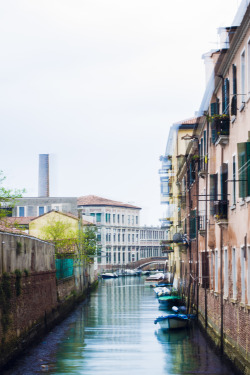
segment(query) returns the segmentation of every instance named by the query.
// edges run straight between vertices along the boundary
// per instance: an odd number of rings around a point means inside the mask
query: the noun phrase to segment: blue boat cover
[[[188,320],[190,318],[185,314],[169,314],[165,316],[161,316],[154,320],[154,324],[156,324],[161,321],[168,319],[184,320]]]

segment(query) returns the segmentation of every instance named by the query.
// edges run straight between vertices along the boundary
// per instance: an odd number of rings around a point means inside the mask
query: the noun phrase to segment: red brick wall
[[[4,333],[2,319],[0,323],[0,367],[6,354],[6,350],[8,350],[7,356],[12,351],[18,341],[19,337],[25,337],[31,329],[39,324],[46,325],[46,320],[48,316],[57,306],[57,288],[56,284],[55,271],[47,271],[43,272],[32,273],[26,277],[22,272],[21,283],[21,294],[17,297],[15,284],[16,280],[16,275],[12,273],[10,278],[11,290],[11,296],[8,302],[10,308],[7,315],[8,315],[10,319]],[[2,316],[2,306],[0,306],[1,318]],[[0,278],[1,283],[2,278]]]

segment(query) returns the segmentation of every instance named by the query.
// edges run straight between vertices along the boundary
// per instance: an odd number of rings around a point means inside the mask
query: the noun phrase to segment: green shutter
[[[212,117],[214,115],[218,113],[216,111],[217,107],[217,103],[215,102],[213,103],[211,103],[210,106],[210,111]]]
[[[246,197],[247,189],[247,165],[246,146],[248,142],[246,143],[239,143],[237,144],[238,158],[238,170],[239,190],[239,197],[243,198]]]
[[[250,142],[246,142],[246,161],[247,165],[246,163],[247,169],[247,196],[250,196]]]
[[[196,238],[196,224],[197,226],[196,219],[196,210],[191,210],[190,215],[190,219],[189,217],[190,223],[190,234],[189,232],[190,239],[192,239]]]
[[[210,174],[210,214],[213,215],[214,215],[214,201],[216,201],[218,199],[217,195],[218,193],[217,189],[218,183],[218,175],[216,174]]]

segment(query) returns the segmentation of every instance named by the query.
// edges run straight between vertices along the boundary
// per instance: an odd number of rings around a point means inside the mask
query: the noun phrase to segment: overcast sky
[[[159,156],[164,153],[170,125],[174,122],[192,117],[199,108],[205,86],[205,72],[201,54],[218,47],[217,27],[231,25],[240,0],[68,0],[7,0],[0,3],[0,81],[0,102],[1,124],[0,168],[7,177],[6,184],[12,188],[25,188],[28,196],[38,196],[38,153],[54,153],[56,160],[53,177],[56,182],[56,190],[52,191],[53,196],[78,196],[92,194],[137,205],[142,207],[142,224],[155,225],[164,214],[164,207],[160,205],[160,188],[158,171],[160,167]]]

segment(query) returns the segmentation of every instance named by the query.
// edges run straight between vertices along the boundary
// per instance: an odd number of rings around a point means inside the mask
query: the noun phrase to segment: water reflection
[[[92,294],[89,302],[81,306],[64,322],[53,330],[38,347],[29,351],[28,355],[16,364],[8,373],[12,375],[46,374],[121,375],[125,374],[148,375],[155,374],[159,375],[186,374],[203,374],[234,375],[210,349],[197,327],[186,330],[165,333],[160,330],[155,330],[154,319],[163,313],[159,309],[159,304],[152,289],[144,286],[144,278],[130,278],[102,280],[97,291]]]

